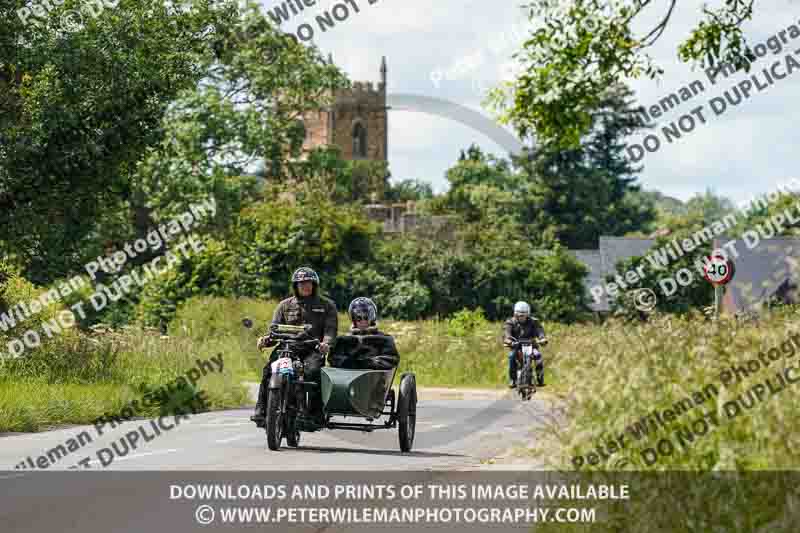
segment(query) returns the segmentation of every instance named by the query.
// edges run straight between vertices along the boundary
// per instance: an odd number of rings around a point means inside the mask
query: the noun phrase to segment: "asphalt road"
[[[302,434],[300,448],[294,449],[285,446],[277,453],[267,449],[265,433],[248,420],[252,410],[248,408],[197,414],[176,424],[172,417],[163,420],[160,436],[149,420],[132,420],[100,434],[93,426],[79,426],[36,434],[0,436],[0,469],[14,470],[16,465],[30,457],[31,462],[41,461],[47,470],[64,470],[84,462],[77,469],[108,470],[442,470],[463,470],[481,467],[482,462],[502,454],[513,447],[523,445],[535,438],[536,431],[551,415],[550,403],[539,397],[524,404],[509,394],[498,396],[468,394],[462,399],[426,399],[424,392],[418,401],[416,436],[411,453],[400,453],[397,429],[380,430],[369,433],[333,430]],[[131,449],[126,434],[139,431],[136,449]],[[60,444],[67,455],[52,452]],[[77,441],[79,433],[84,436],[82,443]]]

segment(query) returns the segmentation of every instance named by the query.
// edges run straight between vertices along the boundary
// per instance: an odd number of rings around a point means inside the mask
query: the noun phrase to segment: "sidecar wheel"
[[[414,374],[406,373],[401,378],[397,406],[397,413],[399,428],[399,441],[401,452],[408,452],[412,449],[415,433],[416,408],[417,400],[416,384]]]

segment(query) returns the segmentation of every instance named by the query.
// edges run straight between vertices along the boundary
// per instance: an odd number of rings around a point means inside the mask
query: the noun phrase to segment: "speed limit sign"
[[[734,273],[734,266],[732,262],[720,256],[714,256],[708,258],[703,267],[704,272],[704,276],[708,281],[714,285],[725,285],[730,281]]]

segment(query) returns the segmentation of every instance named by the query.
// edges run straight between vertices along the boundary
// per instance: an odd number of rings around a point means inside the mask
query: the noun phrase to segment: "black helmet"
[[[300,267],[292,274],[292,285],[295,295],[297,295],[297,284],[304,281],[312,281],[314,293],[316,293],[319,283],[319,277],[315,271],[308,267]]]
[[[354,325],[357,320],[368,320],[371,327],[372,326],[376,325],[377,317],[377,307],[371,299],[364,297],[358,297],[349,304],[348,312]]]

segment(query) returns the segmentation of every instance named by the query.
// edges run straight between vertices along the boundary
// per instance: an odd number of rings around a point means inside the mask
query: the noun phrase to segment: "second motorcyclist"
[[[334,348],[329,357],[329,361],[333,367],[351,369],[390,370],[399,364],[399,355],[393,337],[378,330],[377,325],[377,307],[371,299],[364,297],[357,297],[351,303],[348,310],[352,323],[349,335],[339,337]]]
[[[541,345],[547,344],[544,329],[539,321],[531,315],[531,309],[529,304],[523,301],[519,301],[514,306],[514,315],[504,323],[503,345],[511,349],[508,356],[509,380],[509,387],[514,389],[517,385],[516,381],[517,373],[517,353],[520,348],[514,344],[514,339],[534,339]],[[544,368],[542,354],[537,348],[533,352],[537,382],[537,386],[544,386]]]

